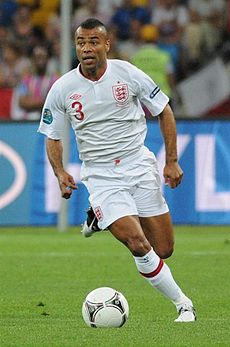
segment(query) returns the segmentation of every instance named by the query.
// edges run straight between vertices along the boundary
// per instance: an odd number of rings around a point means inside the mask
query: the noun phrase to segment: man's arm
[[[68,174],[65,170],[63,166],[62,155],[63,157],[63,149],[61,140],[55,140],[48,138],[46,144],[46,146],[48,158],[53,169],[54,173],[58,180],[59,185],[61,192],[63,198],[67,199],[71,197],[72,191],[73,190],[77,189],[77,187],[72,176]]]
[[[169,185],[172,188],[176,188],[181,181],[183,176],[183,172],[178,163],[177,150],[177,141],[176,124],[172,109],[168,104],[159,116],[159,121],[161,130],[165,145],[166,157],[166,163],[164,169],[163,175],[165,179],[165,183]]]

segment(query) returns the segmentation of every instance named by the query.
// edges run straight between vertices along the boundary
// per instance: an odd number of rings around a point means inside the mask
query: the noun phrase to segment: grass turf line
[[[99,233],[88,239],[84,239],[76,227],[66,233],[60,233],[54,228],[0,228],[0,343],[1,347],[52,347],[101,346],[106,347],[153,346],[164,347],[168,346],[183,347],[215,346],[226,347],[230,345],[230,307],[229,300],[230,286],[229,275],[230,253],[230,227],[179,226],[175,228],[176,245],[174,254],[167,262],[173,272],[174,277],[188,295],[192,297],[198,313],[198,322],[188,324],[177,324],[173,322],[177,315],[174,306],[153,289],[137,272],[133,259],[126,248],[117,241],[107,232]],[[93,329],[86,326],[81,317],[81,305],[87,293],[98,286],[111,286],[121,291],[127,298],[130,308],[130,317],[121,329]]]

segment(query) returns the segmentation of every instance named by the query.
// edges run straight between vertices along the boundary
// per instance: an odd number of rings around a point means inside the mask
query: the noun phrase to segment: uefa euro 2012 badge
[[[52,123],[53,119],[53,118],[52,114],[50,110],[51,109],[45,108],[43,112],[43,117],[42,115],[43,122],[49,125]]]

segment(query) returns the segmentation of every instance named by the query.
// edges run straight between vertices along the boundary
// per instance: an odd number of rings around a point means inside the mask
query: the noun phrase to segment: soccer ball
[[[101,327],[122,327],[128,318],[129,310],[128,302],[122,293],[112,288],[108,287],[101,287],[95,289],[89,293],[86,297],[82,307],[82,315],[85,322],[88,326],[96,328]]]

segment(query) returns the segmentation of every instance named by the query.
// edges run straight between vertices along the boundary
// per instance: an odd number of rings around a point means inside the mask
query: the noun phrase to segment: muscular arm
[[[46,146],[48,158],[53,169],[55,176],[57,177],[62,196],[62,197],[66,199],[70,198],[70,197],[72,193],[72,189],[77,189],[77,185],[76,187],[73,177],[66,172],[63,166],[62,156],[63,152],[63,149],[61,140],[55,140],[48,138],[46,144]]]
[[[178,163],[177,150],[177,141],[176,124],[172,109],[168,104],[163,111],[159,116],[159,120],[161,132],[164,140],[165,146],[166,158],[166,162],[163,173],[165,180],[166,184],[169,184],[171,188],[174,188],[180,183],[183,176],[183,172]]]

